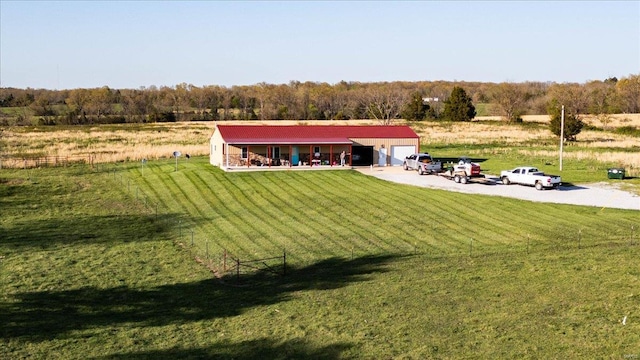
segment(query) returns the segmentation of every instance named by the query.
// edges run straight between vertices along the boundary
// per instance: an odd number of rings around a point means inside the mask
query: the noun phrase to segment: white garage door
[[[391,166],[398,166],[402,165],[405,158],[407,156],[415,153],[416,149],[414,145],[405,146],[407,145],[401,146],[391,146]]]

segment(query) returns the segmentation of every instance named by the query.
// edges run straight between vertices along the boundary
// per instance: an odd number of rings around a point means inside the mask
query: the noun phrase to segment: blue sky
[[[532,81],[583,82],[640,73],[640,1],[388,1],[107,1],[0,1],[0,87],[63,89],[100,87],[133,88],[181,84],[234,86],[260,83],[283,84],[293,80],[334,83],[341,81],[375,82],[384,81],[446,81],[517,82]]]

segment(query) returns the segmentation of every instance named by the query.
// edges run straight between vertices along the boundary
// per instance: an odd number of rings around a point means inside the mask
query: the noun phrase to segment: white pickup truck
[[[516,169],[501,171],[500,178],[503,184],[508,185],[513,183],[517,184],[534,186],[538,190],[542,190],[546,188],[556,188],[561,185],[561,177],[553,175],[546,175],[541,171],[534,167],[517,167]]]
[[[431,156],[427,153],[419,153],[407,156],[404,160],[403,165],[404,170],[408,170],[410,169],[417,170],[420,175],[440,172],[442,169],[442,163],[439,161],[434,161]]]

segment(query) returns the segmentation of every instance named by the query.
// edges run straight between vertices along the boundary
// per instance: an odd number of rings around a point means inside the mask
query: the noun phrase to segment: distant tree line
[[[518,123],[525,114],[556,114],[560,105],[564,105],[566,114],[577,117],[582,114],[605,115],[615,113],[640,113],[640,74],[618,79],[614,77],[585,83],[549,83],[535,82],[513,83],[452,82],[440,81],[360,83],[343,81],[333,85],[325,83],[293,81],[287,84],[271,84],[263,83],[247,86],[196,86],[184,83],[171,87],[144,87],[137,89],[112,89],[108,87],[64,90],[0,88],[0,125],[38,125],[159,122],[227,120],[329,120],[374,119],[384,124],[400,118],[411,120],[440,119],[456,121],[471,120],[476,114],[500,116],[506,121]]]

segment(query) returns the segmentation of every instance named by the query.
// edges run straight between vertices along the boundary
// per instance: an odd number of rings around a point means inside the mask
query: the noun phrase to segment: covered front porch
[[[228,168],[250,168],[254,167],[267,168],[304,168],[323,167],[327,168],[336,167],[342,167],[342,163],[344,158],[344,166],[352,167],[352,153],[353,147],[352,143],[312,144],[298,144],[225,144],[223,167]]]

